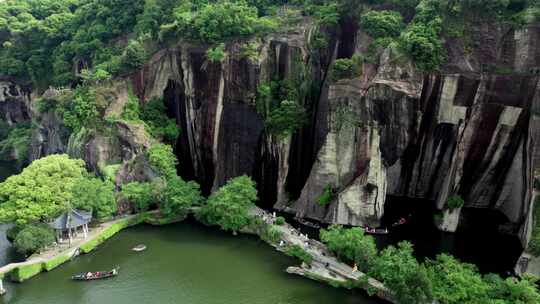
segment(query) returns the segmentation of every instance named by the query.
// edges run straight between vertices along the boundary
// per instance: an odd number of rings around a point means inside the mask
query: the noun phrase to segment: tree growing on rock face
[[[371,236],[365,235],[363,229],[357,227],[353,228],[344,228],[338,225],[334,225],[326,229],[322,229],[320,232],[320,238],[328,247],[332,251],[341,257],[356,262],[362,270],[367,270],[372,263],[377,254],[377,250],[374,240]]]
[[[395,37],[399,36],[399,35],[404,26],[402,17],[399,12],[391,11],[369,11],[361,16],[360,23],[365,31],[373,38]]]
[[[148,150],[146,154],[151,165],[158,173],[167,178],[169,178],[177,176],[177,172],[176,167],[178,161],[175,155],[171,146],[166,144],[153,144]]]
[[[250,223],[249,209],[254,206],[254,204],[257,199],[257,191],[255,187],[255,183],[247,176],[240,176],[230,180],[216,192],[212,193],[207,202],[196,214],[197,219],[207,224],[220,226],[223,230],[236,232]]]
[[[14,222],[20,226],[36,222],[50,220],[68,208],[68,204],[72,201],[73,197],[72,187],[87,173],[84,167],[84,161],[80,160],[71,159],[66,155],[52,155],[35,161],[22,171],[22,173],[8,178],[7,180],[0,184],[0,222]]]

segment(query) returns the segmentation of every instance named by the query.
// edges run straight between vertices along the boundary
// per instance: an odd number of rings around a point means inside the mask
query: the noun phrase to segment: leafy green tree
[[[127,45],[122,55],[121,60],[121,64],[124,70],[128,71],[132,70],[137,69],[143,66],[146,59],[146,53],[144,47],[139,40],[130,40]]]
[[[72,188],[86,173],[84,161],[71,159],[66,155],[51,155],[33,162],[19,174],[10,177],[0,184],[0,222],[14,222],[18,225],[23,226],[27,224],[42,221],[46,221],[52,219],[68,208],[69,203],[73,200]]]
[[[230,180],[216,192],[212,193],[205,204],[196,215],[197,219],[205,223],[212,225],[218,225],[224,230],[236,232],[250,223],[250,218],[249,211],[257,199],[257,191],[255,187],[255,183],[248,176],[240,176]]]
[[[117,206],[114,191],[114,184],[110,181],[104,181],[99,178],[91,177],[85,177],[76,182],[72,190],[73,195],[72,204],[73,207],[93,212],[93,216],[98,219],[106,219],[115,214],[117,210]]]
[[[132,204],[134,208],[137,212],[142,212],[148,210],[151,205],[155,202],[155,195],[154,186],[152,183],[144,182],[145,183],[137,182],[132,182],[122,186],[121,192],[121,196]]]
[[[367,270],[373,262],[377,254],[377,250],[376,245],[372,237],[364,234],[364,229],[356,227],[352,228],[345,228],[338,225],[334,225],[326,229],[322,229],[320,232],[320,238],[328,247],[332,251],[340,257],[356,262],[362,270]]]
[[[414,23],[407,28],[400,36],[400,45],[410,56],[416,66],[425,71],[433,71],[439,68],[444,59],[443,43],[440,37],[441,27],[441,19],[437,17],[427,24],[421,23]]]
[[[285,254],[286,254],[292,257],[296,258],[309,265],[311,264],[313,260],[313,256],[301,247],[302,246],[296,245],[289,245],[285,250]]]
[[[175,177],[177,174],[176,166],[178,162],[176,157],[171,146],[166,144],[153,144],[148,150],[146,154],[151,166],[159,173],[167,178]]]
[[[46,246],[51,244],[55,242],[55,234],[53,229],[49,227],[45,224],[33,224],[25,227],[17,234],[14,240],[13,244],[15,248],[18,252],[27,256],[42,249]]]
[[[451,256],[446,254],[437,255],[436,261],[427,261],[428,277],[432,283],[434,296],[440,303],[447,304],[454,304],[461,303],[465,304],[480,303],[486,303],[489,286],[483,281],[481,276],[474,265],[462,263]]]
[[[403,19],[399,12],[383,10],[384,11],[370,11],[362,15],[360,19],[360,23],[365,31],[372,37],[374,38],[395,37],[399,36],[403,28],[404,28]]]
[[[307,117],[304,107],[294,101],[287,100],[283,100],[278,107],[271,110],[266,120],[266,127],[270,133],[283,138],[291,135],[299,129],[306,123]]]
[[[208,49],[206,53],[206,57],[210,63],[222,63],[226,56],[225,48],[225,44],[221,43],[214,47]]]
[[[204,200],[200,192],[200,188],[198,184],[192,181],[188,182],[177,176],[168,179],[166,182],[167,183],[165,188],[161,194],[160,211],[166,216],[173,216],[181,214],[189,207],[201,205]]]
[[[333,81],[337,81],[343,79],[351,79],[360,76],[362,73],[362,66],[363,62],[361,57],[355,54],[351,59],[347,58],[339,59],[335,60],[330,72],[330,79]]]
[[[378,279],[382,280],[386,287],[392,291],[399,302],[405,304],[427,303],[433,299],[432,287],[425,268],[419,264],[413,255],[413,249],[411,244],[407,242],[400,242],[398,247],[390,246],[384,249],[372,265],[369,274]]]
[[[536,285],[538,279],[536,278],[526,276],[522,278],[508,278],[504,280],[497,275],[492,274],[485,277],[485,281],[489,284],[490,288],[489,294],[491,299],[494,303],[517,304],[531,304],[540,303],[540,292]]]
[[[97,93],[95,89],[85,86],[76,88],[73,99],[63,104],[62,108],[59,109],[64,122],[72,131],[76,132],[80,131],[83,127],[91,129],[102,125],[104,113],[109,104],[110,100],[108,98],[104,98]]]

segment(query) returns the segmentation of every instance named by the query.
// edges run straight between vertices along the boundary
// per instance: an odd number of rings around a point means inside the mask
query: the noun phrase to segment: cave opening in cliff
[[[175,151],[178,161],[177,171],[182,178],[189,180],[197,180],[196,173],[195,175],[194,161],[191,156],[190,147],[186,133],[187,119],[186,115],[185,98],[181,86],[176,82],[172,80],[169,80],[163,94],[163,98],[167,111],[167,115],[172,118],[176,118],[178,127],[180,128],[180,135],[177,139],[175,146]]]
[[[464,262],[475,264],[482,273],[497,273],[503,275],[511,272],[522,251],[521,243],[516,236],[501,232],[500,228],[505,226],[508,220],[500,211],[486,209],[463,208],[462,215],[457,231],[453,233],[440,231],[435,224],[435,218],[439,213],[433,200],[395,196],[387,196],[385,207],[385,213],[382,220],[382,225],[386,227],[391,227],[389,235],[377,236],[377,241],[380,248],[406,240],[414,244],[415,254],[419,259],[434,258],[441,253],[448,253],[453,255]],[[392,227],[400,218],[409,218],[408,224]]]

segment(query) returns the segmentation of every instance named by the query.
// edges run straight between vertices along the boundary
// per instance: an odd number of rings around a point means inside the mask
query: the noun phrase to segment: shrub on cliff
[[[367,270],[372,263],[377,254],[377,249],[373,237],[366,235],[365,234],[363,229],[358,227],[350,228],[344,228],[338,225],[334,225],[326,229],[322,229],[320,232],[320,238],[328,247],[332,251],[340,257],[356,262],[361,270]]]
[[[349,79],[357,77],[362,74],[362,64],[363,64],[361,56],[355,55],[351,58],[347,58],[337,59],[332,66],[330,74],[330,78],[333,82],[343,79]]]
[[[372,37],[374,38],[395,37],[399,36],[403,28],[404,28],[403,19],[399,12],[393,11],[388,11],[385,10],[381,11],[370,11],[362,15],[360,19],[360,23],[365,31]]]
[[[461,196],[457,195],[453,195],[449,197],[448,197],[446,206],[447,204],[448,209],[453,210],[459,208],[461,208],[465,203],[465,202]]]
[[[176,156],[173,151],[173,149],[170,145],[164,144],[155,144],[150,147],[146,153],[148,159],[151,166],[160,174],[167,178],[171,178],[177,176],[177,171],[176,166],[178,163]]]
[[[54,230],[45,224],[37,224],[35,225],[29,225],[22,229],[17,235],[14,240],[13,244],[15,248],[18,252],[27,256],[55,242],[55,234]]]
[[[303,106],[294,101],[284,100],[277,107],[271,110],[266,119],[266,127],[269,132],[270,133],[280,138],[284,138],[290,136],[304,125],[307,119],[307,115]]]
[[[223,230],[236,232],[250,223],[251,217],[249,213],[250,208],[254,206],[254,204],[257,199],[257,191],[254,182],[248,176],[240,176],[230,180],[218,190],[210,195],[207,201],[196,214],[197,219],[204,223],[211,225],[219,225]]]
[[[180,133],[180,130],[174,118],[169,118],[167,115],[165,104],[163,100],[154,98],[145,104],[142,109],[140,117],[146,124],[149,128],[149,131],[151,135],[168,143],[174,144]]]

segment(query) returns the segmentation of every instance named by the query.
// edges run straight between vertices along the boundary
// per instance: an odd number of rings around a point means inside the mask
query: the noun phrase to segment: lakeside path
[[[38,274],[43,271],[49,271],[57,267],[65,262],[82,253],[87,253],[91,251],[106,240],[114,235],[119,231],[130,226],[135,225],[143,221],[144,216],[138,215],[130,215],[103,223],[96,227],[92,228],[86,238],[81,237],[74,239],[71,245],[65,244],[60,244],[33,255],[29,257],[26,261],[18,263],[13,263],[0,267],[0,294],[3,290],[1,281],[8,273],[12,281],[18,282],[22,282]]]
[[[375,293],[378,297],[392,303],[397,303],[392,296],[390,291],[380,281],[367,277],[367,275],[359,271],[353,271],[353,268],[346,264],[339,261],[335,255],[329,251],[325,245],[318,241],[311,239],[287,223],[273,226],[282,233],[281,239],[286,243],[283,247],[275,244],[270,244],[279,251],[284,252],[286,245],[298,245],[310,254],[313,258],[311,265],[303,265],[299,267],[287,267],[287,273],[300,275],[315,280],[327,283],[334,286],[340,286],[349,288],[358,286]],[[251,214],[261,218],[268,224],[273,224],[274,220],[272,215],[262,209],[256,207],[251,209]]]

